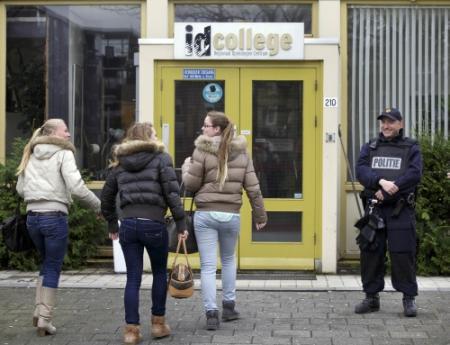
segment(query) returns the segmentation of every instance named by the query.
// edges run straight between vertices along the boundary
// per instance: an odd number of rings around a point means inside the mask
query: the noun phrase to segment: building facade
[[[339,258],[352,258],[358,255],[353,224],[358,217],[358,209],[351,182],[353,168],[347,169],[344,150],[352,167],[362,144],[378,133],[376,115],[386,106],[395,106],[403,111],[407,136],[426,131],[448,135],[449,125],[449,30],[450,1],[346,1],[342,0],[230,1],[189,0],[121,1],[10,1],[0,3],[0,160],[5,159],[15,137],[26,137],[48,117],[65,118],[73,135],[79,167],[90,171],[94,179],[91,188],[101,189],[112,145],[120,141],[128,125],[135,121],[151,121],[173,157],[177,169],[191,152],[205,115],[208,110],[223,110],[233,121],[239,134],[246,136],[265,200],[270,222],[264,232],[257,232],[252,222],[250,205],[245,201],[241,214],[241,232],[237,251],[239,269],[313,270],[321,272],[335,272]]]

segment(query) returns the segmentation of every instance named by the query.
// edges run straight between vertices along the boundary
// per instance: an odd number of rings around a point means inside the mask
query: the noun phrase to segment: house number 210
[[[337,97],[325,97],[324,100],[324,107],[327,108],[334,108],[338,106],[338,101]]]

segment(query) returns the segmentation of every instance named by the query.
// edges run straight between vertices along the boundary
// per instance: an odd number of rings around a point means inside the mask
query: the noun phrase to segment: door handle
[[[170,135],[170,125],[167,123],[163,123],[162,128],[162,141],[166,148],[167,151],[169,149]]]

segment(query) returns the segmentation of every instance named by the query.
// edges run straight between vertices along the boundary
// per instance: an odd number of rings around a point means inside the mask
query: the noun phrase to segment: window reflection
[[[267,212],[268,217],[268,221],[263,231],[258,231],[253,221],[252,227],[252,242],[302,242],[302,212]]]
[[[194,141],[198,135],[202,133],[201,129],[205,116],[211,110],[224,111],[225,91],[225,81],[214,80],[214,82],[208,81],[175,81],[175,98],[176,102],[175,109],[175,167],[180,169],[186,157],[191,156],[194,148]],[[213,87],[222,88],[221,98],[209,98],[205,96],[205,88],[210,89]]]
[[[175,4],[175,21],[178,22],[304,22],[304,34],[311,34],[312,4],[273,5],[267,4]]]
[[[29,137],[33,129],[41,125],[46,118],[59,117],[66,121],[73,135],[74,144],[77,148],[77,158],[80,168],[88,169],[93,175],[93,179],[104,179],[106,166],[110,157],[111,147],[121,139],[124,131],[135,119],[136,72],[133,63],[134,54],[138,49],[137,41],[140,35],[140,6],[61,6],[7,6],[7,100],[6,104],[7,146],[16,136]]]
[[[303,169],[302,162],[302,100],[303,86],[301,81],[253,81],[253,156],[255,169],[259,179],[263,196],[269,198],[292,198],[299,199],[303,198],[302,191],[302,173]]]

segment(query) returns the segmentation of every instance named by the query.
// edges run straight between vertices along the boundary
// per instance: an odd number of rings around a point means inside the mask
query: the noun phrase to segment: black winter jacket
[[[157,141],[148,141],[132,140],[119,145],[114,149],[114,154],[118,162],[110,170],[101,194],[101,211],[108,223],[109,232],[114,233],[118,231],[116,204],[116,195],[119,194],[120,206],[124,218],[131,217],[151,219],[155,221],[163,222],[168,207],[169,207],[176,223],[177,231],[181,232],[186,229],[184,217],[185,215],[180,197],[180,190],[170,155],[164,152],[164,145]]]

